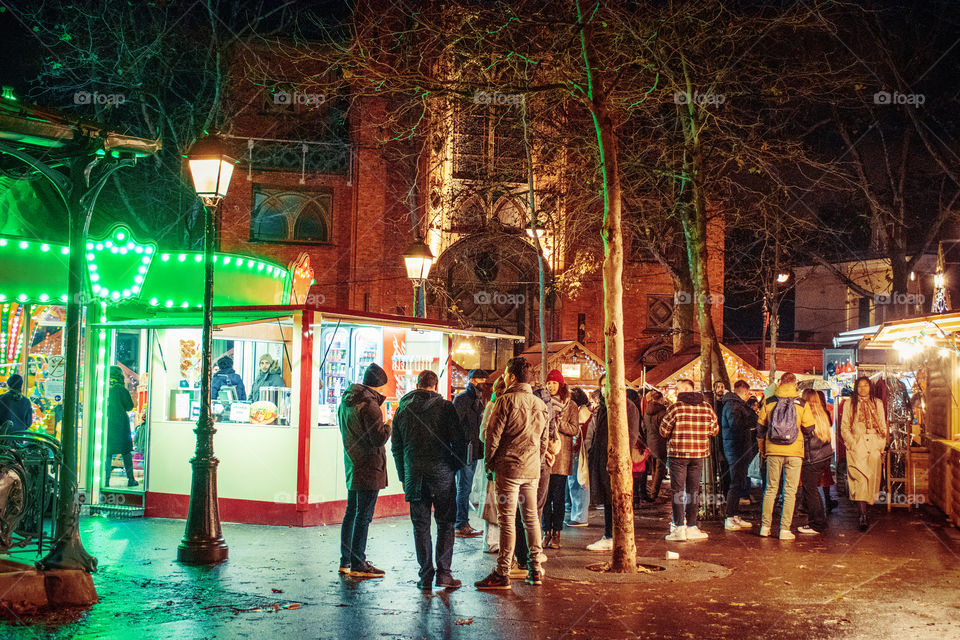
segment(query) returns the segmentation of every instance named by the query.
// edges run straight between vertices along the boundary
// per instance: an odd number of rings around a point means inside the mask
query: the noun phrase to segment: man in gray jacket
[[[547,452],[548,438],[548,410],[546,404],[534,395],[530,385],[531,367],[524,358],[513,358],[508,362],[505,375],[507,390],[497,398],[488,422],[485,452],[486,468],[494,473],[498,505],[498,517],[500,529],[500,544],[497,568],[488,576],[475,584],[478,589],[510,589],[509,573],[516,541],[515,521],[518,502],[529,548],[528,584],[542,585],[541,551],[541,531],[537,507],[537,492],[541,470]]]

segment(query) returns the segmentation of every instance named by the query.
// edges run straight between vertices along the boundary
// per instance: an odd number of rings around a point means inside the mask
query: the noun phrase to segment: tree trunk
[[[888,320],[898,319],[907,317],[911,314],[912,310],[908,304],[908,293],[909,267],[905,251],[898,247],[890,253],[891,271],[891,293],[886,305],[887,310],[883,314],[877,313],[877,323]],[[874,301],[880,301],[879,297],[875,296]]]
[[[545,385],[548,372],[548,349],[546,337],[545,316],[545,277],[543,253],[536,223],[537,219],[534,178],[531,148],[529,137],[529,126],[527,117],[526,100],[521,103],[522,122],[524,139],[525,158],[528,184],[528,204],[530,211],[530,228],[537,254],[538,272],[538,318],[540,330],[541,362],[540,378],[541,384]]]
[[[632,469],[626,409],[622,296],[623,245],[621,211],[621,188],[617,146],[613,118],[608,108],[605,90],[595,91],[589,27],[583,23],[578,2],[577,6],[582,49],[588,86],[586,95],[596,132],[602,178],[604,205],[602,232],[604,251],[602,270],[604,294],[604,331],[605,361],[607,372],[605,395],[607,410],[609,441],[607,467],[610,475],[613,515],[613,550],[610,571],[624,573],[635,573],[637,568],[632,499]]]
[[[769,322],[770,338],[769,361],[770,359],[769,376],[769,382],[773,384],[776,380],[777,366],[776,362],[777,348],[777,342],[779,326],[779,303],[775,299],[770,306]]]

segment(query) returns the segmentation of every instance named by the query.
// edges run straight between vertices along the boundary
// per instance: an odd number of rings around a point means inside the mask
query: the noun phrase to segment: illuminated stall
[[[698,389],[702,380],[700,350],[698,344],[675,355],[648,371],[632,382],[632,386],[641,387],[658,387],[666,390],[671,399],[675,399],[675,386],[677,381],[683,379],[692,380]],[[749,383],[752,390],[761,391],[767,386],[767,379],[763,374],[725,346],[719,346],[731,384],[741,378]]]
[[[891,448],[893,458],[899,450],[906,454],[906,467],[903,476],[889,466],[892,455],[888,457],[888,478],[903,482],[907,505],[929,500],[938,507],[956,524],[960,521],[960,340],[960,313],[948,313],[889,322],[881,325],[872,336],[863,337],[859,346],[859,354],[880,353],[886,357],[886,371],[911,383],[910,407],[913,419],[901,438],[896,437],[898,430],[894,427]]]
[[[213,359],[230,358],[241,383],[222,386],[214,398],[220,513],[224,521],[304,526],[339,521],[346,496],[343,453],[335,412],[344,388],[359,379],[368,363],[377,362],[389,375],[384,417],[391,419],[399,397],[415,387],[417,373],[428,368],[440,375],[441,393],[451,393],[452,345],[469,344],[494,367],[512,355],[514,342],[522,338],[461,329],[446,323],[325,309],[302,304],[314,276],[303,256],[289,268],[258,258],[217,252],[215,261]],[[201,252],[170,252],[132,238],[128,229],[117,226],[108,236],[86,244],[86,312],[83,350],[80,479],[83,500],[104,507],[141,511],[147,516],[185,517],[190,494],[190,461],[195,449],[194,429],[199,415],[203,264]],[[0,325],[3,356],[30,370],[30,398],[50,395],[57,403],[63,386],[59,365],[62,308],[50,303],[63,300],[66,280],[66,247],[14,238],[0,238],[0,267],[17,279],[0,280]],[[135,486],[128,487],[122,457],[107,450],[108,369],[119,365],[135,406],[129,414]],[[401,486],[390,464],[390,486],[382,494],[378,514],[400,513],[404,508]],[[34,430],[47,429],[49,411],[35,421]],[[5,359],[0,381],[18,369]]]

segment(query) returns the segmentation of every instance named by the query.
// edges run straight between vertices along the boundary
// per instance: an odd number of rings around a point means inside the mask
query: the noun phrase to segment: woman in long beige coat
[[[854,394],[846,404],[841,419],[841,434],[846,450],[849,497],[857,506],[859,513],[859,530],[864,531],[868,529],[867,512],[867,504],[874,504],[879,494],[883,456],[888,440],[888,427],[882,402],[879,398],[873,398],[871,392],[871,383],[867,377],[859,377],[856,382]]]

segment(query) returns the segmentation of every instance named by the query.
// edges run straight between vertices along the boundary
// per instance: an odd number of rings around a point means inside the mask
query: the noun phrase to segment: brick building
[[[527,346],[539,342],[539,312],[537,239],[541,246],[546,276],[546,333],[548,341],[578,340],[595,352],[603,354],[603,313],[599,250],[575,294],[558,294],[552,285],[573,263],[579,244],[569,233],[571,217],[583,214],[572,210],[565,195],[578,186],[571,178],[564,152],[536,157],[538,194],[537,238],[531,231],[522,149],[516,128],[517,115],[508,106],[477,104],[465,100],[439,109],[444,117],[433,121],[434,145],[385,145],[379,138],[389,107],[382,99],[306,93],[301,78],[322,72],[300,61],[295,66],[243,47],[232,60],[225,133],[242,163],[221,208],[220,243],[223,250],[264,256],[289,264],[306,251],[316,272],[315,300],[328,307],[413,316],[413,289],[404,272],[402,254],[419,234],[436,255],[427,297],[427,316],[527,337]],[[663,337],[673,326],[674,285],[661,266],[627,241],[624,280],[625,341],[628,379],[640,374],[641,360],[650,365],[671,355],[671,340]],[[723,217],[714,215],[709,226],[710,275],[715,295],[723,292]],[[712,307],[718,334],[722,332],[722,304]],[[419,149],[415,163],[395,160],[410,149]]]

